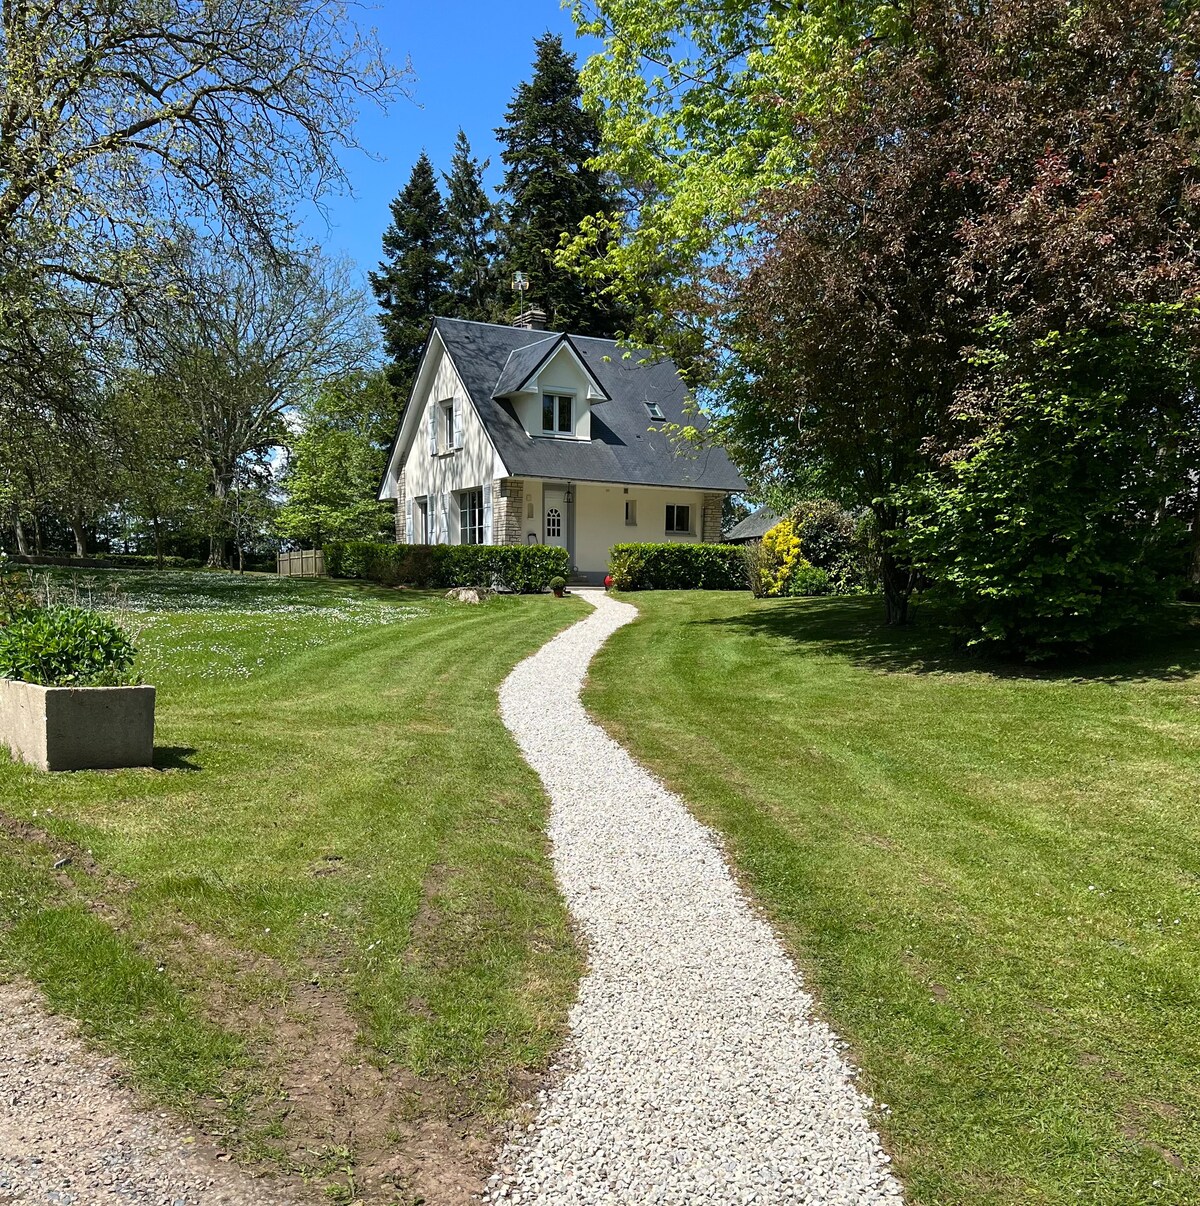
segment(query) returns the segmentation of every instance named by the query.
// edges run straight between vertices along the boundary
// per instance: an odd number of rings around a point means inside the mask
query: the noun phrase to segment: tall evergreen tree
[[[393,361],[391,376],[394,386],[406,391],[416,371],[431,315],[444,311],[450,299],[449,288],[451,266],[447,257],[449,236],[446,211],[429,157],[422,151],[409,180],[391,204],[392,222],[383,235],[384,258],[379,265],[379,271],[370,274],[372,288],[383,312],[380,318],[385,349]]]
[[[537,39],[533,79],[519,85],[505,114],[506,124],[496,129],[506,170],[503,187],[508,200],[504,245],[505,273],[523,272],[530,278],[530,289],[524,300],[545,310],[554,328],[590,335],[612,336],[621,318],[616,306],[580,277],[554,263],[553,253],[564,233],[574,233],[586,217],[615,209],[616,201],[602,174],[590,165],[600,146],[598,120],[582,106],[582,90],[575,57],[564,50],[561,37],[548,33]]]
[[[447,191],[446,210],[448,238],[448,257],[452,270],[449,282],[455,316],[480,321],[489,321],[498,317],[500,308],[497,271],[496,212],[483,186],[483,174],[489,164],[474,157],[465,132],[459,128],[449,174],[444,176]]]

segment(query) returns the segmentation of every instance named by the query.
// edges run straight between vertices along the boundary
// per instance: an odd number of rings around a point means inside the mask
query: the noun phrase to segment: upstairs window
[[[659,404],[655,402],[651,402],[647,400],[644,404],[648,412],[650,418],[657,421],[661,421],[665,420],[665,416]]]
[[[441,448],[446,451],[453,450],[456,446],[454,404],[452,400],[441,404],[441,427],[442,427],[440,444]]]
[[[625,522],[626,526],[637,526],[637,504],[636,500],[625,500]]]
[[[574,431],[573,412],[573,398],[568,395],[548,394],[543,394],[542,407],[542,429],[544,434],[563,435],[572,435]]]
[[[666,513],[665,530],[669,533],[691,533],[690,518],[690,505],[666,505]]]

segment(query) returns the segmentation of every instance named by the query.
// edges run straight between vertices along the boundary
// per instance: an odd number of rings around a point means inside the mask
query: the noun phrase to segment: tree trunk
[[[215,472],[213,478],[213,496],[217,504],[214,517],[214,527],[210,535],[210,550],[207,565],[212,568],[233,568],[227,555],[228,539],[225,509],[227,500],[233,483],[233,470]]]
[[[76,556],[82,558],[86,556],[87,550],[87,538],[84,514],[80,508],[75,508],[72,513],[70,523],[74,535]]]
[[[156,566],[157,570],[161,571],[164,564],[162,526],[160,517],[155,516],[152,520],[152,525],[154,533],[155,546]]]
[[[13,521],[18,553],[23,556],[27,556],[29,552],[28,543],[24,526],[22,522],[19,508],[14,510]]]
[[[1192,547],[1190,578],[1192,585],[1200,585],[1200,489],[1198,489],[1191,527]]]
[[[43,552],[43,539],[41,527],[36,510],[32,514],[32,520],[34,535],[34,545],[36,554],[40,556]]]
[[[909,606],[912,589],[912,574],[906,567],[900,567],[890,552],[885,551],[882,555],[881,561],[885,606],[885,617],[887,626],[897,626],[907,624],[909,617]]]

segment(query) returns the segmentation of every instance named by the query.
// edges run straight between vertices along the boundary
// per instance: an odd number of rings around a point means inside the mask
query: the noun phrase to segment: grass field
[[[548,597],[500,598],[474,608],[429,594],[319,582],[197,573],[111,573],[76,579],[82,601],[123,608],[139,635],[143,678],[159,687],[154,770],[44,775],[0,756],[0,967],[35,980],[55,1009],[81,1019],[87,1032],[128,1059],[139,1084],[202,1123],[233,1152],[327,1187],[334,1200],[409,1201],[428,1185],[468,1184],[486,1153],[488,1125],[527,1090],[562,1036],[580,961],[547,861],[543,832],[545,798],[499,721],[494,691],[511,666],[576,617],[583,605]]]
[[[878,1119],[911,1202],[929,1206],[1050,1203],[1200,1203],[1200,723],[1200,642],[1195,624],[1134,643],[1097,664],[1027,674],[945,656],[946,640],[926,612],[909,631],[884,631],[875,599],[755,601],[738,593],[630,595],[643,617],[613,637],[594,664],[585,702],[612,732],[689,799],[700,816],[723,834],[742,879],[803,965],[825,1012],[851,1046],[869,1092],[888,1107]]]

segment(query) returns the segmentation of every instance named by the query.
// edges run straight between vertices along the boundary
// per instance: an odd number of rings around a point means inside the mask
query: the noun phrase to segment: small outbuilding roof
[[[723,534],[726,542],[734,543],[761,539],[769,529],[779,522],[780,516],[769,507],[762,507],[744,518]]]

